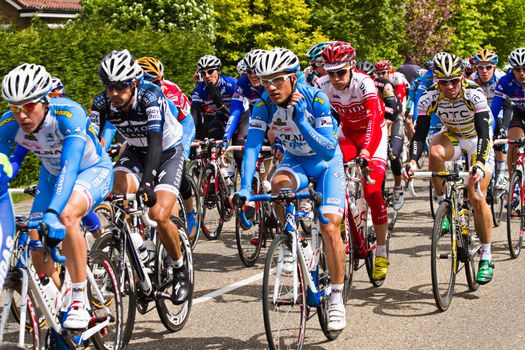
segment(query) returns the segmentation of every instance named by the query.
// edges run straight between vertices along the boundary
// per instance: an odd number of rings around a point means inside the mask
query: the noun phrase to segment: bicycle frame
[[[26,324],[27,311],[28,303],[27,302],[29,294],[33,297],[43,314],[48,324],[59,334],[63,334],[63,328],[60,321],[61,311],[69,305],[71,287],[71,283],[67,269],[64,282],[59,290],[57,289],[55,295],[48,295],[45,290],[30,257],[29,250],[29,235],[27,230],[19,233],[16,243],[11,267],[6,280],[10,280],[10,284],[18,279],[22,280],[21,290],[20,321],[19,346],[23,348],[26,326],[21,326]],[[92,327],[84,331],[80,335],[80,342],[89,338],[109,325],[114,318],[109,309],[104,302],[104,297],[97,285],[91,270],[87,265],[87,279],[95,293],[105,312],[109,317]],[[0,323],[0,343],[2,343],[4,331],[11,307],[12,298],[14,291],[14,287],[8,287],[1,320]],[[70,337],[64,338],[70,347],[76,346]],[[116,281],[116,276],[114,275],[109,277]],[[32,320],[33,325],[37,320]],[[52,280],[48,282],[54,285]],[[33,311],[31,314],[36,315]]]

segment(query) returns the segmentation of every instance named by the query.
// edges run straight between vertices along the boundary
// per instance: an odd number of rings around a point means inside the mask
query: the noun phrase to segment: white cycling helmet
[[[244,59],[243,59],[248,70],[249,69],[254,70],[256,66],[256,64],[260,57],[266,52],[268,52],[266,50],[258,49],[254,49],[245,54]]]
[[[209,69],[215,69],[220,70],[222,66],[221,60],[217,57],[212,55],[205,55],[198,60],[197,65],[197,71],[201,71]]]
[[[106,56],[99,65],[98,72],[99,77],[104,84],[123,82],[129,81],[133,79],[140,79],[143,75],[143,70],[127,49],[120,51],[113,51]]]
[[[517,48],[510,53],[509,58],[509,62],[510,66],[514,68],[519,67],[525,67],[525,48]]]
[[[244,62],[244,59],[241,59],[238,63],[236,69],[239,75],[241,76],[247,73],[247,68]]]
[[[258,76],[268,76],[277,73],[296,73],[299,69],[299,60],[297,56],[291,51],[287,49],[281,48],[275,48],[262,54],[256,65],[256,72]]]
[[[51,76],[44,67],[40,65],[24,63],[9,72],[4,78],[2,84],[2,96],[8,103],[19,104],[38,100],[46,96],[52,88],[52,80]]]

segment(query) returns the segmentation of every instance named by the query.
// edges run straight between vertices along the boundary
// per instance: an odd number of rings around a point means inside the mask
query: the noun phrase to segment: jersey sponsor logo
[[[56,193],[57,195],[61,195],[63,189],[63,185],[64,183],[68,165],[68,160],[66,159],[60,173],[56,187]]]
[[[260,107],[264,105],[265,102],[261,100],[261,101],[256,104],[256,107]]]
[[[320,117],[322,118],[317,118],[315,121],[316,125],[315,126],[316,128],[329,127],[333,127],[333,122],[331,117]]]
[[[93,179],[93,184],[95,187],[99,187],[103,182],[107,180],[108,175],[110,171],[109,169],[104,168],[104,170],[103,168],[94,180]]]
[[[279,126],[283,126],[287,125],[286,122],[282,121],[282,119],[280,118],[276,118],[273,122],[273,124]]]
[[[260,130],[264,132],[266,131],[267,127],[267,123],[261,120],[252,119],[250,122],[249,127],[251,129]]]
[[[315,97],[314,100],[314,102],[318,102],[322,104],[326,103],[325,102],[325,100],[319,97]]]
[[[0,122],[0,127],[1,127],[6,124],[10,122],[15,120],[15,117],[13,116],[8,118],[7,118],[1,121]]]
[[[148,120],[162,120],[162,118],[160,108],[156,107],[146,108],[146,113],[148,117]]]
[[[65,110],[56,110],[54,111],[55,115],[64,116],[69,119],[74,115],[69,111]]]

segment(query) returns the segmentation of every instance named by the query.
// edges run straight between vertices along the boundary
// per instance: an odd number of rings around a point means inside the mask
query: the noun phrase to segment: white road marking
[[[262,272],[248,278],[232,284],[223,288],[217,290],[204,295],[193,300],[193,305],[204,302],[212,300],[212,299],[232,291],[259,280],[263,278],[263,274]]]

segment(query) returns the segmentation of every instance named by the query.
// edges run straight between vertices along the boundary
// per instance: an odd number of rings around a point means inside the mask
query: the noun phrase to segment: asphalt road
[[[452,347],[466,349],[524,348],[525,334],[522,329],[522,318],[525,314],[524,292],[525,286],[523,256],[515,260],[510,259],[506,241],[505,221],[494,233],[493,256],[495,264],[494,280],[473,293],[469,292],[463,271],[458,275],[454,298],[447,312],[439,312],[433,300],[430,267],[430,233],[432,224],[426,192],[422,182],[418,182],[420,197],[406,199],[390,243],[390,269],[383,287],[375,288],[369,283],[365,268],[356,271],[350,299],[347,304],[347,327],[336,341],[328,342],[321,331],[315,314],[307,323],[305,349],[394,349],[405,348],[426,349],[430,348],[443,349]],[[145,315],[138,314],[129,349],[267,349],[262,313],[261,284],[264,250],[258,264],[252,268],[244,268],[238,256],[231,221],[217,242],[201,240],[193,253],[196,271],[194,301],[189,320],[184,329],[176,333],[167,332],[159,320],[155,308]],[[17,206],[17,212],[26,210],[28,206]]]

